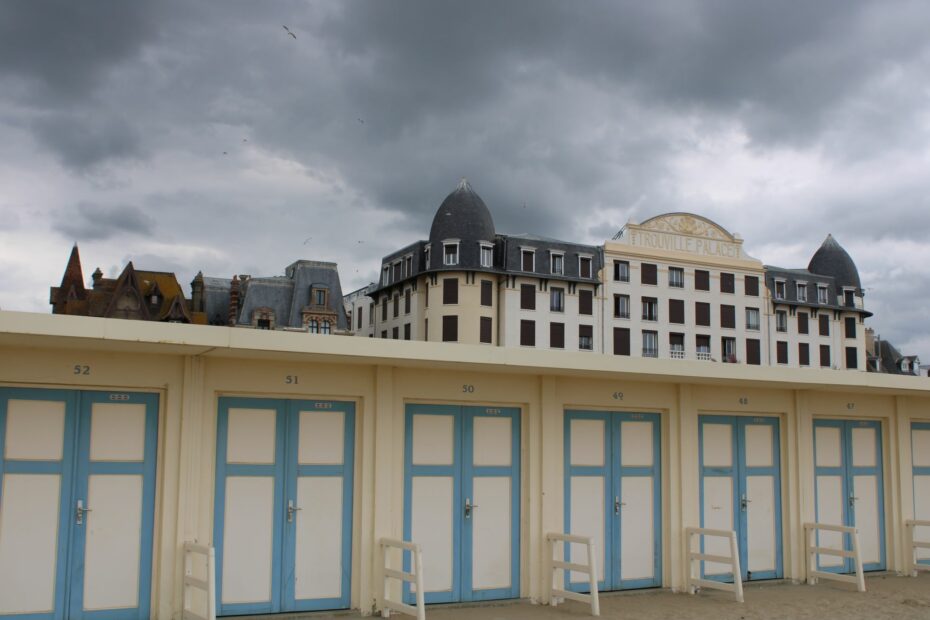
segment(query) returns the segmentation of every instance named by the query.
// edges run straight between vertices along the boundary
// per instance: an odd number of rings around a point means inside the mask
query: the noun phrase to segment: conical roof
[[[860,278],[855,264],[844,248],[829,233],[826,238],[809,263],[808,271],[816,274],[832,276],[837,287],[853,287],[857,290],[861,290]]]
[[[463,178],[455,190],[446,197],[437,211],[432,224],[429,239],[431,243],[451,239],[474,241],[493,241],[495,234],[494,224],[489,210],[479,195],[473,191],[467,180]]]

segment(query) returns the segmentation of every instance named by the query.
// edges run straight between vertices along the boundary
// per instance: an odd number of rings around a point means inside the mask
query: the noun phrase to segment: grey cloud
[[[81,201],[72,211],[62,211],[57,216],[58,220],[52,227],[67,239],[77,242],[106,240],[126,235],[149,235],[154,232],[155,220],[138,207],[123,205],[104,205]]]
[[[34,133],[39,142],[54,152],[63,164],[77,170],[86,170],[109,160],[138,158],[143,152],[139,137],[131,124],[120,116],[86,114],[53,114],[37,119],[32,125]]]

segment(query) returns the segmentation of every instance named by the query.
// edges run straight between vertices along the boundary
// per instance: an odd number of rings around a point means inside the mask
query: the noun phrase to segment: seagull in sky
[[[288,35],[295,39],[295,41],[297,37],[296,36],[292,31],[290,31],[286,25],[281,26],[284,28]]]
[[[357,119],[360,124],[364,124],[364,120],[360,118]]]
[[[312,240],[312,237],[308,237],[303,243],[305,245],[310,241]]]

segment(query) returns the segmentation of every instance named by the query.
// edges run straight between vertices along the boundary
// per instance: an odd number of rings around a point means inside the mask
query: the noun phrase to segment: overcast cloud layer
[[[380,256],[428,234],[432,214],[464,175],[490,206],[499,233],[531,233],[599,244],[628,222],[671,211],[697,212],[744,236],[746,250],[768,264],[803,268],[828,233],[833,233],[858,264],[874,329],[901,349],[930,361],[930,8],[927,2],[566,2],[430,1],[248,2],[160,2],[5,0],[0,3],[0,308],[48,312],[48,287],[59,283],[73,241],[79,242],[87,278],[97,265],[112,277],[131,259],[139,268],[173,270],[186,285],[199,269],[207,275],[277,275],[296,258],[338,261],[345,292],[376,278]]]

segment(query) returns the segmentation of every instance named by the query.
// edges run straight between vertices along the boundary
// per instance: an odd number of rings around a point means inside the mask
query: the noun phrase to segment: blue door
[[[0,597],[0,614],[18,618],[67,619],[144,619],[150,616],[151,576],[157,434],[158,396],[147,394],[13,388],[0,390]]]
[[[228,615],[347,608],[350,603],[350,584],[354,447],[354,404],[350,402],[240,398],[219,399],[214,538],[217,557],[217,587],[218,613]]]
[[[914,504],[914,519],[921,520],[930,520],[930,422],[912,422],[912,439],[911,444]],[[915,540],[927,540],[930,536],[930,527],[918,527],[915,532]],[[922,564],[930,564],[930,549],[918,549],[918,562]]]
[[[585,411],[566,411],[564,421],[565,486],[565,532],[576,535],[593,536],[598,553],[599,589],[610,590],[661,586],[661,516],[660,419],[658,414]],[[571,574],[566,580],[572,589],[585,592],[588,587],[585,576]],[[565,545],[566,555],[570,557],[578,546]],[[583,552],[571,560],[576,562],[584,560]]]
[[[421,545],[427,570],[424,574],[425,601],[434,603],[515,598],[519,596],[520,504],[520,410],[515,408],[410,404],[406,410],[404,521],[404,537]],[[414,596],[407,584],[404,595],[408,601]],[[409,554],[405,558],[405,569],[410,571]]]
[[[783,574],[780,483],[779,420],[773,417],[757,417],[702,415],[700,419],[701,527],[736,531],[739,546],[741,571],[743,581],[781,578]],[[706,562],[702,571],[706,577],[732,581],[730,566]],[[717,555],[729,555],[728,540],[710,537],[705,539],[705,552]]]
[[[863,568],[867,571],[886,570],[884,525],[881,427],[878,421],[814,420],[816,518],[818,523],[852,526],[858,529]],[[852,550],[850,537],[839,532],[818,532],[818,546]],[[854,571],[853,559],[828,556],[820,556],[820,570],[845,573]]]

